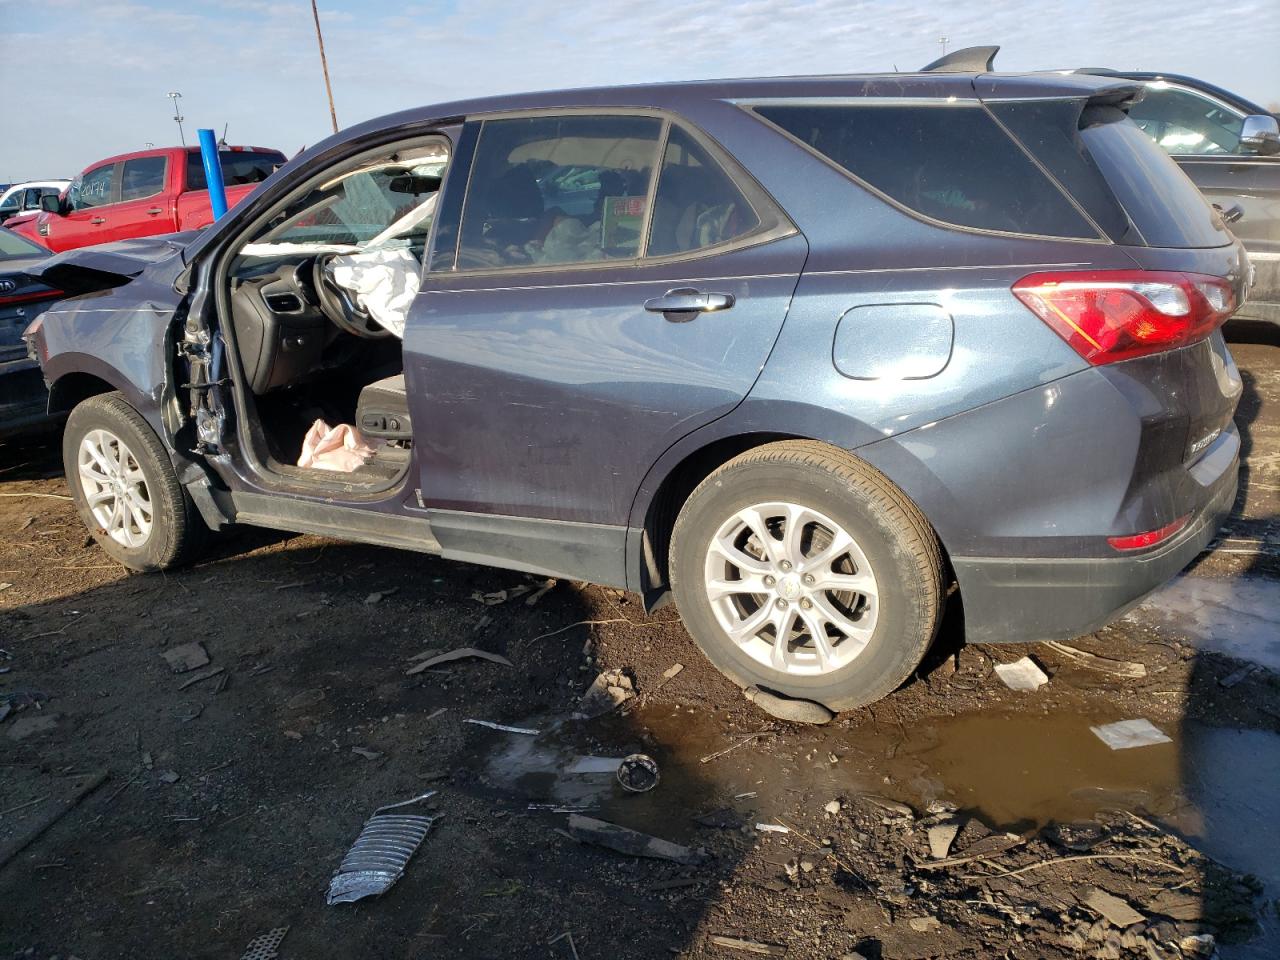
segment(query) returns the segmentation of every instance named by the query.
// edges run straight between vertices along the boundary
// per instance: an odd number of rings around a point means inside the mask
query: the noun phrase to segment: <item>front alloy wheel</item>
[[[85,434],[80,441],[77,464],[86,506],[99,527],[113,540],[127,548],[142,547],[151,535],[154,515],[146,478],[136,456],[120,438],[107,429],[94,429]]]

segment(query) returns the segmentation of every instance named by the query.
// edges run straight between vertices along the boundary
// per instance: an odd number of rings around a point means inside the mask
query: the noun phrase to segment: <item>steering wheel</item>
[[[379,339],[393,336],[393,332],[382,326],[359,304],[351,293],[333,280],[330,270],[332,261],[338,254],[323,254],[316,257],[313,266],[313,283],[323,312],[339,329],[356,337],[367,339]]]

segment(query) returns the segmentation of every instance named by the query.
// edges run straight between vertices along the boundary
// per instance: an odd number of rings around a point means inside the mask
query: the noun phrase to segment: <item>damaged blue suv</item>
[[[698,646],[733,681],[845,709],[884,697],[912,673],[931,641],[953,584],[971,641],[1060,639],[1097,629],[1186,565],[1208,542],[1235,499],[1239,440],[1231,419],[1242,384],[1218,328],[1246,298],[1248,258],[1194,186],[1126,115],[1142,86],[1114,77],[977,73],[730,80],[532,94],[424,107],[368,122],[323,142],[286,164],[219,223],[201,233],[83,249],[49,259],[39,275],[73,297],[43,314],[27,333],[58,410],[69,412],[63,455],[78,512],[106,551],[131,569],[154,572],[184,561],[209,533],[237,523],[307,532],[629,589],[655,606],[671,595]]]

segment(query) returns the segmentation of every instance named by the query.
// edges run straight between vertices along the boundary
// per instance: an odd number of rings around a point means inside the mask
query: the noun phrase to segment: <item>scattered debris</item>
[[[289,929],[288,925],[273,929],[254,938],[248,945],[240,960],[275,960],[278,956],[278,950]]]
[[[294,710],[316,705],[324,700],[326,695],[323,690],[316,688],[312,688],[298,693],[289,698],[285,705],[287,709]]]
[[[571,931],[566,931],[548,940],[546,945],[551,946],[563,939],[567,939],[567,941],[573,960],[580,960],[572,935]],[[554,583],[554,581],[549,582]]]
[[[1078,852],[1086,852],[1094,847],[1107,837],[1107,833],[1100,824],[1090,821],[1080,822],[1051,824],[1042,831],[1046,838],[1060,847]]]
[[[936,860],[941,860],[947,857],[953,843],[961,828],[961,824],[954,821],[929,826],[927,833],[931,856]]]
[[[574,716],[580,719],[589,719],[608,713],[636,695],[635,694],[631,679],[619,670],[601,672],[595,679],[582,697]]]
[[[903,819],[914,819],[915,811],[910,806],[888,798],[873,794],[863,794],[860,798],[877,807],[886,813],[896,818]]]
[[[287,729],[283,731],[283,735],[290,740],[299,741],[303,740],[303,734],[298,731]]]
[[[224,674],[225,668],[221,666],[215,666],[199,672],[193,675],[178,686],[179,691],[184,690],[194,685],[204,681]]]
[[[400,878],[413,854],[421,844],[439,815],[387,813],[432,798],[437,792],[433,790],[408,800],[378,808],[365,824],[356,840],[341,862],[330,883],[326,901],[329,905],[354,902],[365,897],[383,894]]]
[[[1185,936],[1178,941],[1178,946],[1184,956],[1195,957],[1212,957],[1216,955],[1216,940],[1214,936],[1208,933]]]
[[[351,752],[368,760],[377,760],[382,758],[383,754],[377,751],[367,748],[359,746],[352,746]]]
[[[747,940],[735,937],[720,935],[710,935],[709,942],[714,945],[759,955],[779,957],[786,955],[787,947],[779,945]]]
[[[1048,682],[1049,678],[1039,666],[1029,656],[1025,656],[1020,659],[1011,663],[999,663],[995,665],[994,670],[1001,680],[1009,689],[1017,691],[1035,691],[1041,686]]]
[[[1090,887],[1081,898],[1081,902],[1099,914],[1116,927],[1125,928],[1145,921],[1146,917],[1132,908],[1129,904],[1122,899],[1096,887]]]
[[[530,607],[534,606],[552,589],[556,586],[558,581],[552,578],[546,580],[526,598],[525,605]]]
[[[813,701],[787,698],[752,685],[744,691],[744,696],[765,712],[779,719],[793,722],[820,725],[828,723],[836,715],[823,705]]]
[[[1089,728],[1112,750],[1127,749],[1171,742],[1171,739],[1146,719],[1132,719]]]
[[[385,590],[372,592],[365,597],[363,601],[365,605],[374,605],[379,603],[385,598],[395,594],[399,591],[399,587],[394,587]]]
[[[1149,911],[1178,921],[1198,921],[1203,918],[1205,911],[1205,902],[1203,896],[1182,892],[1175,889],[1161,890],[1154,898],[1144,904]]]
[[[766,823],[762,822],[758,822],[755,826],[757,831],[764,832],[770,832],[782,834],[787,834],[791,832],[790,828],[779,824]]]
[[[1048,641],[1045,645],[1071,660],[1085,667],[1121,677],[1135,679],[1147,677],[1147,669],[1145,665],[1138,662],[1118,660],[1099,656],[1056,641]]]
[[[61,799],[46,800],[36,811],[35,819],[0,846],[0,869],[79,803],[82,799],[102,785],[108,777],[108,772],[103,770],[74,778],[79,782],[74,785],[69,795]]]
[[[631,856],[668,860],[688,866],[700,863],[704,858],[703,854],[690,848],[614,824],[575,813],[570,814],[567,827],[569,835],[580,842],[592,843]]]
[[[210,663],[210,658],[201,641],[193,641],[169,648],[161,652],[162,657],[170,667],[173,673],[180,674],[205,666]]]
[[[158,779],[163,783],[171,785],[178,782],[180,779],[180,775],[176,771],[169,770],[163,771],[158,775]]]
[[[927,915],[920,917],[913,917],[908,920],[908,924],[911,929],[919,933],[927,933],[940,928],[941,924],[936,917]]]
[[[0,582],[0,592],[3,592],[13,587],[13,583],[9,582]]]
[[[623,758],[616,758],[593,756],[580,756],[565,769],[565,773],[573,775],[602,774],[616,774],[623,761]]]
[[[824,804],[824,811],[827,816],[834,816],[839,814],[842,808],[842,803],[838,799],[834,799]]]
[[[700,758],[700,763],[706,764],[711,761],[719,758],[761,737],[771,735],[772,731],[766,730],[762,730],[748,735],[727,747],[721,750]]]
[[[472,647],[463,647],[447,652],[438,654],[415,664],[406,671],[406,676],[416,675],[434,666],[459,660],[469,658],[481,659],[506,666],[513,666],[512,662],[504,656]]]
[[[54,713],[41,713],[33,716],[21,716],[11,722],[7,726],[7,738],[14,741],[22,741],[29,737],[49,732],[57,728],[61,715]]]
[[[500,724],[489,721],[476,719],[466,719],[462,722],[473,724],[500,731],[512,733],[537,736],[541,732],[536,729],[518,727]]]
[[[1254,673],[1260,670],[1259,666],[1252,664],[1248,664],[1221,678],[1218,682],[1221,687],[1225,689],[1233,688]]]
[[[499,605],[528,593],[533,589],[529,586],[523,584],[510,588],[486,593],[479,591],[472,592],[471,599],[487,606]]]
[[[625,757],[618,767],[616,775],[619,783],[627,792],[642,793],[652,789],[659,783],[660,775],[657,762],[649,755],[636,753]]]

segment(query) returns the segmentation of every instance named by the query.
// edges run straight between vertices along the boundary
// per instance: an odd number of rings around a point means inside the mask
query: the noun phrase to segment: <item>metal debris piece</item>
[[[278,949],[289,930],[288,926],[273,929],[251,940],[240,960],[275,960],[278,956]]]
[[[329,905],[354,902],[365,897],[379,895],[389,889],[403,874],[409,860],[422,842],[439,815],[384,813],[417,803],[436,795],[437,791],[432,790],[408,800],[378,808],[366,822],[359,835],[341,862],[331,881],[326,900]]]
[[[223,674],[225,668],[221,666],[217,666],[199,672],[193,675],[178,686],[179,691],[184,690],[196,684],[201,682]]]
[[[637,753],[624,758],[617,769],[617,780],[624,790],[634,793],[643,793],[652,789],[659,783],[660,775],[657,762],[650,756]]]
[[[720,935],[711,935],[708,940],[711,944],[758,955],[781,957],[786,955],[787,948],[781,945],[751,941],[735,937]]]
[[[624,758],[617,758],[593,756],[581,756],[574,760],[565,770],[565,774],[576,775],[601,774],[617,774],[624,761]]]
[[[1048,641],[1046,645],[1060,654],[1085,667],[1121,677],[1137,679],[1148,676],[1146,666],[1139,662],[1124,661],[1099,656],[1077,648],[1055,641]]]
[[[787,698],[752,685],[744,691],[744,696],[762,710],[774,717],[792,722],[820,725],[830,722],[836,714],[822,704],[808,700]]]
[[[205,666],[210,663],[210,657],[200,641],[191,641],[162,651],[161,655],[171,669],[173,673],[178,674]]]
[[[1044,672],[1030,657],[1025,656],[1020,659],[1011,663],[997,663],[994,668],[996,674],[1009,689],[1017,691],[1034,691],[1048,682],[1049,678]]]
[[[492,729],[505,732],[529,735],[539,735],[540,731],[536,729],[518,727],[500,724],[489,721],[476,719],[466,719],[462,722],[478,725]]]
[[[690,848],[601,820],[572,813],[568,821],[568,832],[575,840],[596,844],[630,856],[670,860],[685,865],[696,865],[704,859],[703,854]]]
[[[444,653],[439,654],[417,663],[406,671],[406,676],[411,676],[422,672],[434,666],[466,658],[477,658],[507,666],[513,666],[512,662],[504,656],[472,647],[463,647]]]
[[[791,832],[789,827],[777,824],[759,822],[755,825],[757,830],[763,832],[771,832],[783,834],[787,834]]]
[[[1171,742],[1171,739],[1146,719],[1132,719],[1099,726],[1090,726],[1091,731],[1113,750],[1126,749]]]
[[[1134,909],[1124,900],[1096,887],[1090,887],[1081,898],[1084,904],[1099,914],[1114,926],[1123,928],[1144,922],[1147,918]]]

